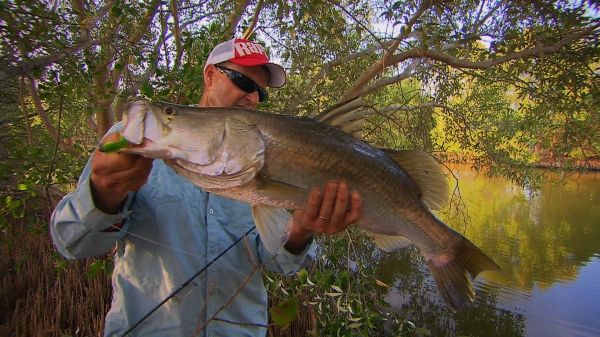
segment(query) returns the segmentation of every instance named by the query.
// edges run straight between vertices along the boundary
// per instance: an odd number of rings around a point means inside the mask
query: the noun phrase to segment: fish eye
[[[176,113],[175,109],[172,107],[166,107],[165,110],[164,110],[167,115],[172,116],[170,115],[175,115]]]

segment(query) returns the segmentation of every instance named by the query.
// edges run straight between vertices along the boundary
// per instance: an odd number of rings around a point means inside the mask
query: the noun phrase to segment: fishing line
[[[204,256],[196,253],[194,253],[190,252],[170,246],[162,243],[142,236],[123,229],[115,225],[110,226],[124,233],[139,239],[167,249],[168,249],[188,255],[196,257],[202,257]]]
[[[188,285],[197,277],[209,267],[243,239],[254,230],[257,226],[253,226],[217,256],[203,267],[197,272],[187,280],[152,309],[132,326],[125,331],[120,337],[124,337],[132,331],[150,316],[163,305],[169,300],[175,296]]]

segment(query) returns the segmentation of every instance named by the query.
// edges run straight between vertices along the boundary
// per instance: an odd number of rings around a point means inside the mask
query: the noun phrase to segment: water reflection
[[[408,249],[385,256],[380,262],[378,276],[385,282],[393,283],[395,287],[386,296],[386,301],[404,313],[410,313],[410,318],[418,326],[428,329],[432,336],[589,336],[600,336],[600,328],[600,269],[600,174],[594,173],[561,177],[557,175],[537,191],[520,188],[501,178],[490,178],[464,167],[452,167],[459,179],[459,188],[465,204],[450,208],[439,214],[442,219],[469,238],[502,267],[502,273],[486,272],[477,280],[478,298],[473,308],[456,314],[451,313],[437,299],[436,290],[422,261],[414,250]]]

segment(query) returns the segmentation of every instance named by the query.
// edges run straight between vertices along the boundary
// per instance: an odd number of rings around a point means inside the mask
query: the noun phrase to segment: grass
[[[24,220],[14,222],[2,232],[0,242],[0,294],[0,336],[101,336],[103,328],[103,317],[109,306],[111,297],[110,279],[105,275],[89,276],[87,272],[94,259],[90,259],[68,262],[64,260],[55,252],[49,237],[45,232],[47,226],[43,222],[32,225],[26,224]]]

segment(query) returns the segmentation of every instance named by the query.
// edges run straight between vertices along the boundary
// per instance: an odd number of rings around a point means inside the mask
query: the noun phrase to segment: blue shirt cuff
[[[108,214],[98,209],[95,205],[92,194],[90,177],[88,177],[75,192],[74,198],[81,201],[76,204],[78,214],[83,215],[81,216],[87,220],[83,224],[88,228],[95,231],[102,231],[107,229],[114,228],[113,225],[121,223],[128,217],[131,212],[129,209],[133,197],[133,193],[129,193],[126,199],[123,203],[119,211],[115,214]]]

